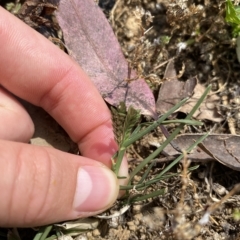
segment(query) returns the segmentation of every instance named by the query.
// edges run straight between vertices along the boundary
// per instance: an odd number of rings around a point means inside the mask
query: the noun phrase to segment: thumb
[[[110,207],[116,199],[119,191],[118,182],[116,177],[106,166],[96,161],[86,158],[62,152],[51,148],[34,146],[26,144],[0,140],[0,187],[1,191],[0,204],[0,226],[8,226],[25,227],[36,226],[93,215],[103,211]]]

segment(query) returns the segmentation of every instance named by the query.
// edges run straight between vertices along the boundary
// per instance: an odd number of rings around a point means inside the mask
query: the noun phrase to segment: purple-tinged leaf
[[[128,79],[136,79],[136,73],[132,70],[129,71],[128,64],[124,57],[119,44],[107,20],[99,7],[95,3],[93,0],[60,0],[59,8],[57,13],[57,17],[59,24],[62,29],[66,46],[70,50],[70,54],[80,65],[83,69],[90,77],[106,101],[112,105],[118,106],[120,102],[125,102],[127,107],[132,106],[136,109],[140,110],[142,114],[155,116],[155,101],[152,93],[145,81],[143,79],[139,79],[128,82]]]
[[[215,160],[221,163],[226,166],[235,170],[240,171],[240,158],[239,145],[240,137],[239,135],[223,134],[210,134],[203,142],[198,145],[199,146],[190,152],[187,156],[187,158],[194,162],[202,162],[211,160]],[[174,142],[181,150],[187,149],[192,144],[205,134],[181,134],[183,135],[178,135]],[[174,149],[170,144],[164,149],[164,153],[167,153],[167,156],[174,156],[179,155],[179,152]]]

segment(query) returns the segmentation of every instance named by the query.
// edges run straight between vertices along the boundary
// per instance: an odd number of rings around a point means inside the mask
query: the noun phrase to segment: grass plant
[[[187,149],[184,149],[182,153],[159,173],[154,176],[151,175],[151,171],[155,163],[155,159],[161,152],[179,133],[185,125],[202,125],[202,123],[192,119],[193,114],[199,107],[206,97],[212,86],[208,86],[204,93],[190,112],[185,119],[167,120],[169,116],[186,103],[188,99],[184,99],[177,104],[166,113],[158,118],[157,120],[147,124],[140,123],[140,116],[139,112],[132,108],[131,108],[126,112],[124,105],[120,106],[119,111],[115,111],[115,114],[117,114],[124,119],[124,123],[121,128],[122,134],[118,136],[119,150],[113,157],[113,167],[112,169],[119,178],[124,178],[124,176],[118,176],[123,157],[126,153],[127,148],[145,135],[148,134],[160,125],[164,125],[172,123],[179,124],[177,128],[173,132],[160,146],[139,164],[130,174],[129,180],[127,186],[120,186],[120,189],[127,192],[121,201],[122,205],[131,205],[137,202],[142,201],[162,195],[167,191],[164,189],[160,189],[143,194],[145,190],[161,180],[163,180],[177,175],[180,173],[169,173],[170,170],[183,158],[208,136],[208,133],[201,137]],[[60,233],[54,230],[54,225],[48,225],[40,228],[34,239],[35,240],[50,240],[57,239],[59,234],[50,234],[55,232]],[[144,173],[137,183],[133,184],[133,179],[144,169],[145,169]],[[195,166],[187,169],[189,172],[194,170],[199,166]],[[137,194],[131,194],[132,189],[133,190],[137,191]],[[83,232],[79,229],[79,233]],[[71,236],[71,231],[69,233]]]

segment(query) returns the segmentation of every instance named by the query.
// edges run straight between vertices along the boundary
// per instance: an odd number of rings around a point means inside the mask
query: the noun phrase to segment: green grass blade
[[[119,170],[122,163],[123,158],[126,151],[126,148],[123,148],[121,147],[118,152],[117,159],[115,164],[113,164],[112,169],[113,171],[116,175],[118,177]]]
[[[152,179],[146,182],[140,184],[134,185],[128,185],[120,186],[120,190],[130,190],[134,188],[139,191],[143,190],[147,187],[145,186],[149,186],[155,183],[160,181],[161,180],[167,179],[175,176],[179,175],[179,173],[172,173],[168,174],[164,174],[164,176],[156,177],[155,177]],[[188,172],[195,170],[200,166],[198,165],[191,167],[188,169]]]
[[[125,147],[125,148],[129,146],[139,139],[153,130],[158,126],[168,117],[173,113],[179,108],[183,105],[184,105],[188,98],[185,98],[177,104],[161,117],[156,121],[154,122],[148,127],[140,132],[123,143],[123,147]]]
[[[52,235],[52,236],[45,239],[46,240],[54,240],[59,238],[55,235]]]
[[[181,128],[177,128],[166,140],[163,144],[152,153],[146,158],[134,169],[130,175],[129,182],[130,183],[134,176],[140,171],[152,160],[157,157],[166,146],[176,137],[179,132],[180,132]]]
[[[156,163],[154,160],[148,167],[147,169],[144,173],[142,177],[138,183],[138,184],[142,184],[148,176],[152,168]]]
[[[53,226],[54,225],[50,225],[46,226],[40,227],[39,231],[35,236],[33,240],[46,240],[47,237],[51,230],[52,230]]]
[[[134,109],[135,108],[130,107],[127,112],[126,117],[124,122],[123,131],[123,142],[127,140],[130,137],[133,127],[136,126],[139,121],[140,117],[141,117],[140,113],[141,112]]]
[[[119,171],[122,161],[124,155],[127,148],[128,147],[133,143],[148,133],[153,130],[158,126],[168,117],[180,107],[189,99],[187,98],[185,98],[177,104],[172,108],[165,114],[156,121],[149,126],[145,129],[141,131],[135,135],[130,135],[133,136],[121,144],[117,157],[116,164],[113,165],[112,169],[114,173],[118,176]]]
[[[156,197],[164,194],[165,193],[165,189],[160,189],[162,190],[159,190],[152,192],[149,194],[144,195],[140,195],[134,196],[129,199],[129,202],[130,204],[136,202],[147,200],[147,199]]]
[[[226,15],[225,19],[227,23],[233,24],[240,25],[240,21],[239,10],[237,7],[235,7],[231,1],[232,0],[227,0],[226,3]]]
[[[175,165],[184,157],[184,153],[183,152],[180,156],[171,163],[162,171],[157,175],[157,177],[161,177],[162,176],[167,172]],[[188,153],[192,151],[197,145],[203,141],[204,141],[204,139],[210,134],[208,133],[207,133],[200,138],[186,150],[186,153]]]
[[[181,123],[178,128],[175,129],[173,133],[169,136],[164,143],[151,154],[140,163],[133,171],[130,175],[129,182],[130,183],[134,176],[140,171],[152,160],[157,157],[164,148],[175,138],[184,126],[184,125],[185,124]],[[199,107],[204,100],[211,89],[211,85],[209,85],[206,89],[205,91],[193,108],[190,112],[185,119],[190,120],[192,117],[194,113]]]
[[[140,119],[141,115],[140,116],[140,111],[133,109],[135,108],[130,107],[125,115],[125,118],[122,130],[122,135],[121,139],[122,139],[119,143],[120,148],[118,152],[115,157],[116,158],[117,158],[115,165],[114,163],[112,169],[118,177],[119,170],[122,162],[122,160],[126,150],[126,147],[123,147],[123,143],[128,139],[129,139],[132,134],[132,131],[135,126],[136,126]]]
[[[202,122],[194,120],[184,119],[177,119],[175,120],[167,120],[162,122],[163,125],[175,123],[179,123],[179,124],[181,123],[187,125],[191,125],[202,126],[203,124]]]
[[[133,131],[131,134],[130,138],[139,133],[143,125],[144,124],[139,124]]]

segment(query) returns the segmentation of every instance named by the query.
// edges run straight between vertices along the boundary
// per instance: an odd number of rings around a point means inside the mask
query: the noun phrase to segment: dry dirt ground
[[[181,133],[199,133],[211,130],[215,133],[233,133],[240,134],[240,114],[239,110],[240,86],[240,78],[239,63],[236,56],[236,46],[231,34],[231,27],[225,23],[225,1],[219,0],[170,0],[116,0],[115,4],[110,0],[100,0],[99,3],[110,23],[122,47],[123,51],[131,66],[137,69],[138,74],[144,77],[149,84],[157,99],[159,89],[164,81],[164,75],[168,60],[174,58],[175,68],[179,76],[179,80],[185,81],[194,76],[204,85],[213,84],[213,90],[218,96],[217,108],[223,119],[220,123],[213,120],[204,120],[204,126],[200,128],[187,127]],[[82,234],[78,239],[122,239],[197,239],[217,240],[224,239],[240,239],[240,224],[239,219],[240,195],[227,196],[224,202],[219,201],[233,189],[234,185],[240,182],[240,176],[238,172],[213,161],[200,163],[190,163],[190,166],[199,165],[198,169],[189,174],[184,173],[184,164],[180,164],[171,169],[172,173],[179,173],[179,175],[159,182],[151,187],[154,189],[165,189],[166,193],[159,197],[133,205],[127,212],[117,218],[109,220],[101,220],[97,229]],[[36,131],[31,144],[50,145],[67,152],[77,153],[76,147],[60,127],[42,110],[24,103],[29,111],[36,125]],[[150,154],[155,148],[151,143],[152,139],[158,139],[161,143],[162,136],[161,129],[157,130],[137,142],[129,149],[128,156],[131,170],[142,159]],[[168,164],[164,162],[156,164],[151,174],[156,174]],[[205,224],[200,224],[205,214],[210,210],[214,210]],[[112,214],[121,208],[121,200],[107,213]],[[172,125],[167,128],[170,133],[176,127]],[[181,113],[175,117],[183,118],[185,114]],[[21,232],[23,239],[27,239],[26,234]],[[143,117],[141,121],[149,121]],[[142,176],[136,176],[136,180]]]

